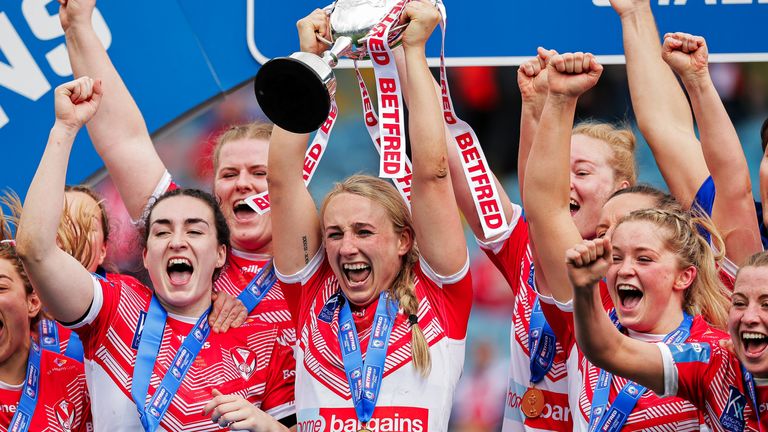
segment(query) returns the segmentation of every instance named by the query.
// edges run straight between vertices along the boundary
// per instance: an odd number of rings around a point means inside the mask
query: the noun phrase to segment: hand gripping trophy
[[[367,58],[369,54],[366,44],[370,30],[382,20],[402,0],[338,0],[323,9],[330,15],[331,33],[332,40],[326,40],[317,34],[317,38],[331,47],[321,57],[311,53],[297,52],[289,56],[272,59],[261,67],[255,79],[254,88],[259,105],[270,120],[285,130],[296,133],[308,133],[318,129],[328,115],[331,105],[331,99],[335,93],[336,80],[332,69],[342,57],[358,60]],[[391,28],[388,40],[391,47],[398,43],[406,24]]]

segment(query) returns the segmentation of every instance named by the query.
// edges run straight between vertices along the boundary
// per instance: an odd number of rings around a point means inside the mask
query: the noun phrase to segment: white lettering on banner
[[[768,4],[768,0],[703,0],[704,5],[710,6],[721,5],[757,4]],[[658,6],[684,6],[688,4],[688,0],[658,0]],[[609,0],[593,0],[593,5],[603,7],[610,7],[610,3]],[[690,3],[697,3],[702,0],[698,0],[695,2]]]
[[[389,44],[389,33],[392,27],[398,23],[406,0],[400,0],[383,19],[368,32],[367,48],[373,65],[378,96],[378,111],[381,119],[379,123],[379,131],[381,150],[379,177],[396,179],[406,176],[406,150],[404,130],[404,115],[402,95],[402,91],[396,65]]]
[[[331,108],[328,116],[316,134],[312,143],[308,148],[305,154],[302,170],[302,176],[305,186],[309,184],[324,153],[328,143],[332,129],[338,116],[338,110],[335,99],[331,99]],[[247,197],[244,202],[261,216],[270,210],[268,190],[260,193]]]
[[[37,101],[51,89],[51,85],[25,44],[4,12],[0,12],[0,51],[7,60],[8,64],[0,62],[0,85],[12,91],[33,101]],[[63,37],[64,33],[61,27],[58,14],[50,15],[46,6],[54,0],[24,0],[21,5],[21,10],[33,35],[41,41],[47,41]],[[46,53],[45,57],[54,73],[62,77],[72,76],[72,72],[65,45],[63,42]],[[95,31],[106,50],[111,44],[112,38],[111,33],[102,15],[98,9],[94,9],[92,21]],[[11,121],[4,109],[0,106],[0,129]]]
[[[58,14],[49,15],[47,5],[54,0],[24,0],[21,6],[22,12],[33,34],[41,41],[52,40],[64,36],[64,32],[61,26]],[[54,72],[61,77],[67,77],[73,75],[65,44],[61,43],[53,49],[48,52],[45,56]],[[98,9],[94,9],[92,17],[92,24],[95,32],[105,48],[108,49],[111,44],[112,35],[102,15]]]
[[[0,50],[8,61],[8,64],[0,63],[0,85],[33,101],[40,99],[51,87],[43,73],[26,47],[5,13],[0,13]]]
[[[460,160],[467,183],[470,189],[475,206],[485,237],[490,238],[502,233],[508,228],[500,196],[497,189],[494,177],[490,169],[479,142],[474,132],[470,126],[455,115],[450,95],[445,65],[445,56],[446,12],[442,6],[440,10],[442,15],[441,27],[442,39],[440,63],[440,80],[442,105],[444,120],[461,156]]]
[[[382,151],[378,123],[378,118],[373,109],[369,93],[355,61],[355,71],[359,86],[361,97],[366,128],[377,152],[381,155]],[[392,179],[401,196],[406,204],[410,207],[410,200],[412,173],[410,161],[406,154],[405,159],[405,176]]]

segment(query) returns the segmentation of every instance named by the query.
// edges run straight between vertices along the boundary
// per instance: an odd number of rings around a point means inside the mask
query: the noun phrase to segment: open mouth
[[[190,281],[193,271],[193,267],[190,261],[185,258],[172,258],[168,261],[167,268],[167,273],[173,285],[184,285]]]
[[[233,212],[236,219],[240,220],[244,219],[248,219],[252,217],[257,214],[244,200],[237,200],[233,205]]]
[[[741,333],[741,340],[746,354],[751,357],[756,357],[762,354],[768,346],[768,336],[762,333],[756,332],[749,332],[745,331]]]
[[[570,213],[572,216],[578,212],[580,208],[580,204],[574,199],[570,199]]]
[[[632,309],[638,306],[643,297],[643,292],[636,288],[630,285],[622,284],[617,286],[617,292],[621,306],[625,309]]]
[[[347,279],[351,282],[358,284],[366,281],[369,276],[371,272],[371,266],[367,264],[363,263],[356,263],[352,264],[343,264],[342,269]]]

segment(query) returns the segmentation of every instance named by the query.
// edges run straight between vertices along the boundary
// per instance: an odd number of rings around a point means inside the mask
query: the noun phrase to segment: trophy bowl
[[[331,107],[331,99],[335,95],[336,81],[333,70],[341,57],[356,59],[363,59],[367,56],[366,37],[371,28],[377,24],[400,0],[338,0],[324,9],[330,16],[332,41],[326,41],[318,35],[319,40],[330,45],[330,49],[324,52],[321,57],[311,53],[297,52],[287,57],[274,58],[261,66],[254,80],[254,89],[257,100],[264,113],[273,123],[286,130],[296,133],[309,133],[319,128],[327,117]],[[405,25],[393,27],[389,40],[391,46],[397,45]]]

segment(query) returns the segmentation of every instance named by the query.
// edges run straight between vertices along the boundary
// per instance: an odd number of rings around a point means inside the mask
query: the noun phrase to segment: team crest
[[[61,367],[65,365],[67,362],[67,360],[65,359],[59,358],[55,358],[54,361],[57,367]]]
[[[69,401],[65,399],[57,403],[54,408],[54,412],[57,420],[63,431],[69,432],[73,429],[76,416],[76,412],[74,404]]]
[[[236,347],[231,352],[232,358],[239,372],[244,380],[248,380],[252,376],[256,369],[256,354],[245,348]]]

